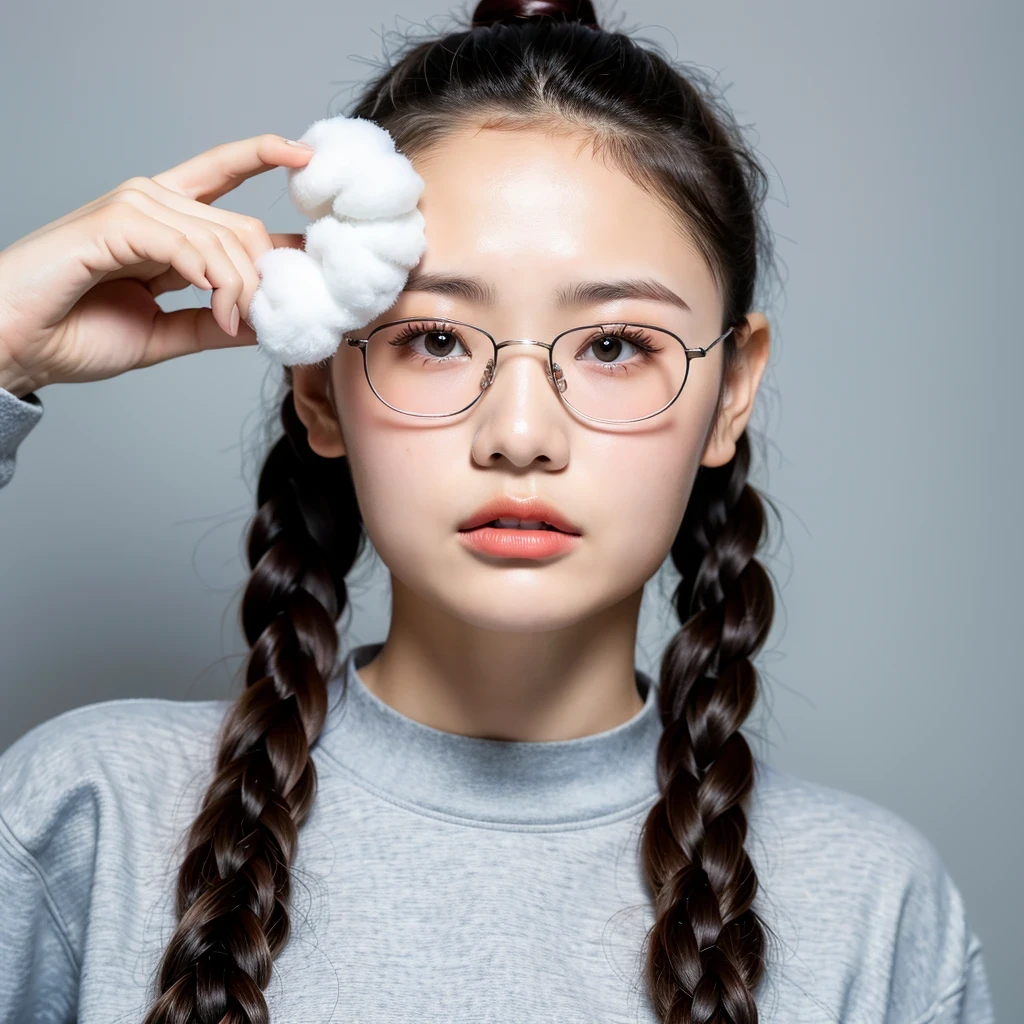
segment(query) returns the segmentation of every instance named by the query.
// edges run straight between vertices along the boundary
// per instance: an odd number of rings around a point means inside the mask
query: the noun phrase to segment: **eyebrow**
[[[637,299],[667,303],[690,312],[690,307],[682,298],[662,283],[652,278],[633,278],[608,281],[581,281],[562,286],[556,293],[556,308],[567,309],[620,299]],[[496,290],[482,278],[445,273],[413,273],[408,276],[404,291],[421,291],[453,297],[492,307],[497,303]]]

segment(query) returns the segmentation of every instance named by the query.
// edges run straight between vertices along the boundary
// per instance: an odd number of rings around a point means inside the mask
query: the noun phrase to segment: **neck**
[[[390,630],[377,656],[358,670],[368,691],[405,716],[442,731],[489,739],[537,741],[574,739],[612,729],[637,715],[645,704],[635,685],[635,646],[642,589],[592,617],[563,628],[527,633],[484,629],[456,618],[417,596],[392,576],[393,603]]]

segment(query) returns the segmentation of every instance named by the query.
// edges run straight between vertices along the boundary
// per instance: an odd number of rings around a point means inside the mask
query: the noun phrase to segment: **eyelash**
[[[647,336],[641,329],[622,324],[612,329],[604,329],[588,338],[581,349],[604,337],[615,337],[630,342],[640,351],[649,355],[660,351],[660,347],[651,344]],[[396,346],[423,333],[436,332],[452,333],[458,338],[458,330],[440,321],[419,321],[405,324],[391,343]]]
[[[392,344],[397,345],[406,340],[424,333],[437,332],[452,333],[458,336],[458,330],[438,321],[423,321],[408,323],[403,325],[398,335],[392,340]]]

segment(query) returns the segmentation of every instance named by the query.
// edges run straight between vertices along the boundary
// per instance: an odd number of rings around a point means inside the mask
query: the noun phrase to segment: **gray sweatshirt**
[[[276,960],[267,995],[272,1021],[290,1024],[395,1021],[656,1024],[643,978],[643,941],[654,920],[637,853],[640,828],[658,793],[654,759],[660,732],[656,679],[636,670],[643,710],[614,729],[568,741],[517,742],[475,738],[433,729],[401,714],[368,690],[357,672],[381,647],[369,644],[350,649],[329,685],[329,719],[313,750],[320,785],[310,817],[302,828],[293,876],[292,937]],[[197,810],[211,772],[216,730],[229,702],[138,698],[93,703],[58,715],[28,731],[0,756],[0,1023],[138,1024],[148,1004],[157,963],[174,926],[173,901],[181,841]],[[968,922],[961,894],[931,842],[905,819],[869,800],[782,772],[759,758],[746,847],[760,881],[754,907],[771,926],[766,975],[755,995],[762,1024],[992,1024],[995,1018],[979,940]],[[42,407],[0,390],[0,481],[10,480],[17,446],[42,414]]]

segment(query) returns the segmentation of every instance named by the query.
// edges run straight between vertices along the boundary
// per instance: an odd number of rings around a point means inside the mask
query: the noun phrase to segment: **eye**
[[[646,357],[660,350],[658,346],[654,345],[650,336],[637,328],[624,325],[613,329],[601,329],[600,333],[592,336],[585,342],[576,358],[582,361],[602,362],[608,364],[627,361],[634,351]],[[618,357],[625,351],[627,358],[622,361]],[[594,358],[588,358],[584,353],[592,354]]]
[[[409,349],[413,353],[435,359],[442,360],[463,355],[470,355],[457,333],[441,324],[423,323],[402,324],[397,334],[388,340],[390,345]]]

